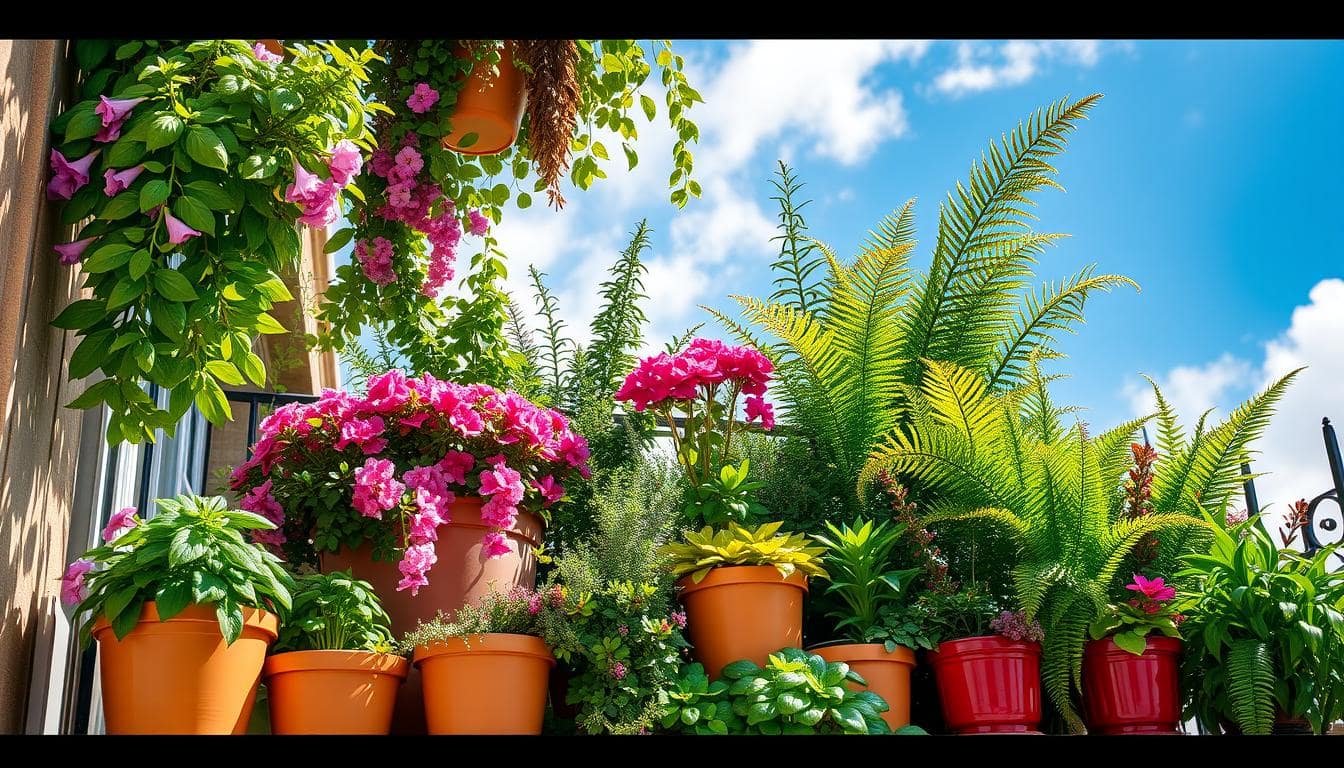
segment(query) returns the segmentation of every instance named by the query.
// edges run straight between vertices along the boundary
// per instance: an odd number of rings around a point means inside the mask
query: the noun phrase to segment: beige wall
[[[58,227],[55,208],[45,200],[48,148],[46,127],[51,115],[63,108],[62,97],[69,92],[63,41],[0,40],[0,266],[0,435],[0,733],[21,731],[33,650],[40,636],[51,631],[58,610],[58,579],[63,569],[72,499],[81,414],[61,407],[83,388],[63,381],[63,361],[71,351],[72,334],[49,327],[50,319],[78,292],[75,272],[59,264],[52,251],[53,237],[69,238],[70,227]]]

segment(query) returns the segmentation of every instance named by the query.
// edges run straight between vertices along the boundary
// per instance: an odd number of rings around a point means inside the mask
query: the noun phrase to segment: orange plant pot
[[[692,656],[702,664],[711,679],[718,679],[723,666],[745,658],[763,666],[769,654],[788,647],[797,647],[801,645],[803,600],[808,588],[805,574],[796,571],[785,579],[774,566],[725,566],[713,568],[697,585],[687,575],[676,582],[681,589],[679,598],[687,610],[689,640],[693,646]]]
[[[99,619],[92,631],[99,644],[102,693],[106,730],[110,734],[245,734],[267,650],[277,636],[278,616],[260,609],[243,608],[244,627],[237,641],[226,646],[213,606],[190,605],[171,619],[160,622],[154,601],[145,602],[137,626],[123,639],[117,640],[108,621]]]
[[[272,733],[284,735],[315,734],[385,735],[390,731],[397,692],[409,669],[409,663],[405,658],[392,654],[358,651],[332,650],[284,652],[267,658],[263,670],[267,689]]]
[[[483,734],[539,735],[542,729],[548,689],[549,672],[557,662],[541,638],[528,635],[491,633],[474,635],[415,648],[414,663],[423,675],[424,706],[429,733],[433,735]]]
[[[285,56],[286,53],[280,40],[278,39],[259,39],[257,42],[261,43],[266,50],[271,53],[276,55]]]
[[[527,100],[527,92],[524,76],[513,62],[515,47],[511,41],[503,47],[497,75],[492,75],[482,63],[476,62],[458,94],[451,118],[452,132],[442,139],[445,147],[466,155],[488,155],[498,153],[513,144],[519,132]],[[468,134],[475,134],[477,138],[470,146],[462,147],[461,143]],[[465,49],[459,49],[456,54],[462,58],[468,55]]]
[[[813,648],[808,651],[820,656],[828,662],[843,662],[867,681],[866,688],[882,697],[890,708],[881,716],[894,731],[910,723],[911,690],[910,685],[912,671],[915,665],[915,655],[911,649],[899,646],[893,651],[887,652],[883,643],[867,644],[839,644]],[[865,690],[865,686],[852,682],[845,682],[851,690]]]
[[[491,584],[502,594],[517,584],[529,589],[535,587],[536,559],[533,551],[542,542],[543,524],[538,516],[525,512],[519,513],[515,526],[505,532],[511,550],[500,558],[486,559],[482,551],[482,536],[491,529],[481,521],[482,500],[478,497],[459,497],[450,508],[451,522],[438,528],[435,546],[437,561],[428,573],[429,584],[413,597],[409,591],[397,591],[396,587],[401,578],[396,561],[373,560],[371,545],[367,542],[355,549],[321,553],[321,570],[326,573],[351,569],[355,578],[369,581],[391,620],[391,628],[396,636],[414,630],[420,620],[432,619],[438,611],[451,613],[466,604],[477,602],[488,594]]]

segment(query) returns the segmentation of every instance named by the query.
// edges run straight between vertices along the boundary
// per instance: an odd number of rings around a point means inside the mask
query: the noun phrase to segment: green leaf
[[[108,596],[104,604],[104,615],[110,622],[115,620],[137,595],[139,590],[132,584]]]
[[[184,125],[182,121],[178,116],[171,114],[159,114],[148,123],[148,129],[145,142],[147,150],[152,151],[169,145],[176,141],[178,137],[182,132]]]
[[[282,334],[288,332],[275,318],[268,314],[263,312],[258,315],[256,324],[257,332],[264,334]]]
[[[730,680],[736,680],[750,675],[754,675],[760,669],[756,664],[749,660],[739,660],[726,665],[721,672],[721,677]]]
[[[865,719],[857,709],[851,706],[840,706],[830,710],[831,718],[848,732],[855,733],[867,733],[867,727]]]
[[[770,701],[753,703],[747,713],[748,725],[755,725],[772,719],[776,717],[778,713],[775,703]]]
[[[175,580],[162,585],[155,596],[157,610],[161,620],[167,620],[177,615],[188,605],[192,602],[192,590],[190,584],[180,580]]]
[[[278,278],[271,278],[261,283],[256,286],[257,290],[269,300],[276,303],[290,301],[294,298],[289,290],[282,280]]]
[[[198,295],[187,279],[180,273],[173,269],[161,269],[154,272],[152,279],[156,291],[165,298],[177,302],[187,302],[196,300]]]
[[[71,303],[50,323],[55,327],[68,330],[82,330],[93,326],[107,314],[104,302],[94,299],[83,299]]]
[[[347,227],[338,231],[329,238],[323,249],[324,253],[333,253],[339,250],[350,242],[354,233],[354,229]]]
[[[122,308],[143,294],[146,286],[142,280],[138,280],[127,277],[122,277],[113,288],[107,303],[108,310],[112,311]]]
[[[226,395],[213,378],[205,377],[201,388],[196,392],[194,400],[197,407],[209,422],[216,425],[222,425],[231,419],[231,412]]]
[[[260,357],[251,352],[248,352],[243,363],[243,372],[254,385],[262,388],[265,384],[265,371],[263,362]]]
[[[172,206],[174,213],[189,226],[211,236],[215,235],[215,216],[208,206],[188,196],[180,196],[174,202]]]
[[[641,94],[640,101],[641,107],[648,121],[653,122],[657,112],[656,104],[652,98],[647,95]]]
[[[152,263],[152,257],[149,250],[141,248],[135,252],[129,262],[129,268],[130,276],[137,281],[147,273]]]
[[[137,192],[126,190],[119,194],[106,204],[98,214],[97,218],[109,221],[116,221],[127,217],[139,211]]]
[[[238,171],[242,179],[266,179],[275,173],[279,166],[276,157],[269,155],[254,155],[247,156],[239,165]]]
[[[106,359],[106,350],[105,345],[110,335],[111,331],[101,331],[90,335],[80,342],[71,356],[68,366],[68,373],[71,379],[79,379],[89,375],[100,367]]]
[[[162,179],[153,179],[141,188],[139,195],[139,211],[146,212],[165,202],[168,198],[170,191],[169,183]]]
[[[220,380],[229,385],[240,386],[244,384],[243,376],[233,364],[222,360],[213,360],[205,364],[205,370]]]
[[[128,263],[135,249],[129,245],[121,243],[109,243],[95,250],[83,261],[82,268],[85,273],[97,274],[114,270]]]
[[[228,211],[234,209],[234,204],[229,194],[220,186],[211,182],[203,180],[197,180],[184,185],[184,192],[210,209],[218,211]]]
[[[216,615],[220,624],[221,632],[227,644],[232,644],[241,634],[244,622],[241,610],[238,606],[227,600],[222,600],[216,604]]]
[[[802,695],[791,692],[783,692],[776,699],[776,706],[779,713],[785,715],[790,715],[808,709],[811,705],[811,701]]]
[[[1141,656],[1144,652],[1147,646],[1146,637],[1142,629],[1138,629],[1116,634],[1112,638],[1117,646],[1126,651],[1132,654]]]
[[[530,207],[532,203],[532,199],[531,195],[525,192],[519,192],[519,193],[516,199],[516,204],[519,209],[526,209]]]
[[[139,623],[143,600],[137,597],[128,604],[111,623],[114,634],[119,640],[125,638]]]
[[[95,113],[94,108],[91,104],[86,106],[80,105],[71,110],[70,117],[65,129],[64,137],[66,142],[92,137],[103,127],[101,117]]]
[[[194,126],[188,131],[185,143],[187,154],[198,163],[206,167],[222,170],[228,170],[228,154],[222,142],[214,131],[204,126]]]

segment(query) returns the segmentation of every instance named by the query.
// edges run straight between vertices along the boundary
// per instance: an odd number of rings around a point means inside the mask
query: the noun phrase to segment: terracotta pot
[[[281,653],[268,658],[262,671],[266,680],[272,734],[340,734],[385,735],[390,730],[397,691],[409,668],[407,659],[393,654],[337,650],[316,650]]]
[[[1041,717],[1040,664],[1040,644],[1014,641],[997,635],[941,642],[937,651],[928,655],[935,672],[945,721],[949,730],[964,734],[989,733],[1036,733]]]
[[[287,56],[280,39],[260,39],[256,42],[260,42],[267,51],[276,55]]]
[[[486,155],[498,153],[513,144],[517,137],[527,102],[527,91],[523,74],[513,62],[515,47],[512,42],[507,42],[502,50],[497,75],[492,75],[484,64],[477,62],[458,93],[451,119],[452,132],[442,139],[445,147],[466,155]],[[478,138],[468,147],[461,146],[462,139],[473,132]],[[457,56],[462,57],[469,55],[465,49],[457,49]]]
[[[1163,636],[1149,636],[1144,654],[1135,655],[1118,647],[1111,638],[1089,642],[1085,648],[1082,671],[1084,702],[1089,732],[1101,734],[1171,734],[1179,732],[1181,709],[1179,675],[1180,639]]]
[[[501,594],[517,584],[529,589],[535,586],[536,560],[533,550],[542,541],[543,525],[539,516],[525,512],[519,513],[515,527],[505,532],[511,550],[500,558],[486,559],[482,553],[482,537],[490,528],[481,521],[481,498],[461,497],[450,507],[451,522],[439,528],[435,547],[437,562],[428,573],[429,584],[412,597],[410,591],[397,591],[396,586],[402,577],[394,560],[373,560],[371,545],[367,542],[355,549],[321,553],[321,570],[326,573],[351,569],[355,577],[370,582],[391,620],[391,628],[396,636],[414,630],[419,621],[433,618],[438,611],[451,613],[469,602],[477,602],[488,593],[491,583]]]
[[[416,648],[413,661],[423,674],[425,712],[430,734],[494,734],[539,735],[542,729],[546,704],[549,673],[557,662],[541,638],[528,635],[491,633],[451,639],[446,642]]]
[[[144,603],[137,626],[119,642],[106,619],[99,619],[92,631],[99,644],[102,693],[106,731],[110,734],[245,734],[268,646],[277,638],[278,616],[260,609],[243,608],[244,626],[239,638],[226,646],[213,606],[190,605],[171,619],[160,622],[154,601]]]
[[[774,566],[725,566],[713,568],[697,585],[687,575],[676,582],[681,589],[679,598],[686,607],[688,638],[693,647],[692,656],[702,664],[711,679],[717,679],[723,667],[732,662],[745,659],[764,666],[769,655],[781,649],[801,646],[803,600],[808,588],[806,576],[798,570],[785,579]]]
[[[816,647],[808,650],[829,662],[844,662],[868,682],[866,688],[881,696],[890,708],[881,716],[894,731],[910,723],[911,693],[911,673],[915,665],[915,656],[912,649],[899,646],[891,652],[887,652],[883,643],[866,644],[839,644]],[[847,681],[846,686],[854,690],[864,690],[865,686]]]

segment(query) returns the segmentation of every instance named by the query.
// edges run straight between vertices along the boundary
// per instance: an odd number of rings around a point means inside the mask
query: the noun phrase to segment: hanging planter
[[[452,613],[466,604],[479,602],[491,588],[504,591],[513,586],[531,589],[535,586],[536,564],[535,549],[541,546],[544,527],[540,516],[520,510],[514,525],[502,530],[509,550],[501,555],[487,557],[483,548],[483,535],[493,529],[481,520],[482,500],[478,497],[458,497],[450,507],[450,521],[437,529],[437,540],[432,543],[437,561],[426,573],[428,581],[414,596],[408,591],[398,591],[397,586],[403,577],[396,561],[373,559],[372,544],[366,541],[356,548],[321,553],[321,563],[323,572],[350,570],[354,576],[372,584],[390,618],[392,632],[399,635],[414,629],[418,622],[432,618],[439,612]]]
[[[1179,660],[1181,641],[1176,638],[1154,635],[1146,638],[1147,645],[1140,656],[1120,647],[1110,638],[1089,642],[1085,649],[1083,661],[1083,691],[1089,732],[1104,734],[1173,734],[1178,732],[1181,710],[1179,679]]]
[[[935,672],[945,721],[948,728],[960,734],[1009,733],[1036,733],[1041,719],[1040,643],[1019,641],[996,635],[941,642],[936,651],[928,653]]]
[[[480,60],[475,61],[458,94],[455,107],[450,116],[452,131],[442,139],[445,147],[467,155],[489,155],[498,153],[512,145],[517,138],[526,106],[528,95],[524,75],[514,62],[517,47],[510,40],[500,49],[498,66],[493,67]],[[459,58],[470,58],[470,52],[463,46],[455,50]]]

